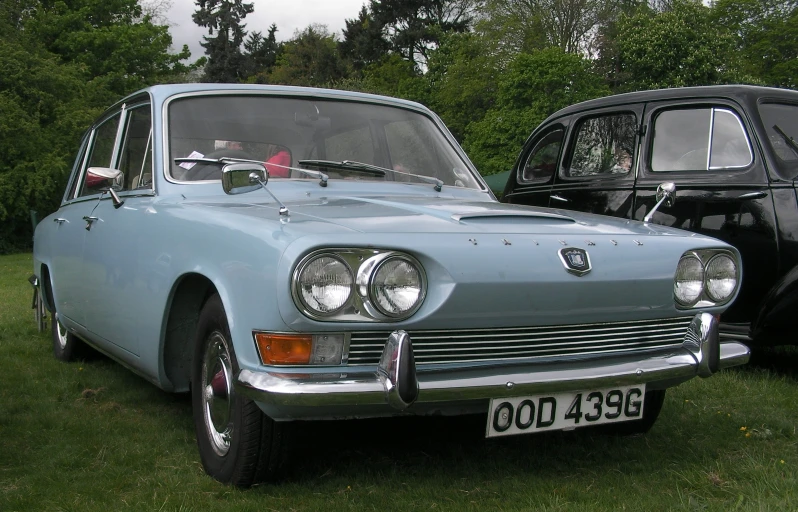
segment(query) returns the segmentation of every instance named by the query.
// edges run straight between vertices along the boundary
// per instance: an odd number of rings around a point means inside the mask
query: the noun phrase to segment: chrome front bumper
[[[707,313],[698,313],[690,324],[680,348],[562,361],[544,361],[513,365],[483,366],[465,369],[425,371],[415,369],[411,338],[403,331],[396,331],[389,336],[377,371],[349,372],[343,367],[338,373],[318,375],[284,373],[274,369],[260,371],[240,370],[235,391],[256,401],[265,412],[275,420],[352,418],[408,413],[455,414],[472,410],[487,411],[486,401],[490,398],[524,396],[556,391],[574,391],[646,383],[650,389],[667,388],[698,376],[708,377],[721,369],[746,363],[751,355],[747,346],[737,342],[719,342],[717,318]]]

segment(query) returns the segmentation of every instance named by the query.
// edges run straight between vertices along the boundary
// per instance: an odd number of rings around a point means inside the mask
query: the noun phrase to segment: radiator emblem
[[[559,256],[565,268],[568,272],[581,277],[591,271],[591,265],[589,256],[586,250],[573,247],[566,247],[559,250]]]

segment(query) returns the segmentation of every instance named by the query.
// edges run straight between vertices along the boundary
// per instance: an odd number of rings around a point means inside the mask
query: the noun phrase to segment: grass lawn
[[[595,435],[587,430],[484,440],[485,417],[372,420],[299,424],[294,464],[286,481],[241,491],[217,483],[203,473],[196,448],[188,396],[166,394],[114,362],[103,358],[71,365],[58,362],[52,357],[50,333],[37,333],[30,304],[31,255],[0,256],[0,511],[45,510],[85,511],[330,510],[531,510],[553,511],[724,510],[795,511],[798,505],[798,351],[790,349],[764,355],[757,365],[724,372],[706,380],[697,379],[670,390],[661,416],[649,435],[627,438]]]

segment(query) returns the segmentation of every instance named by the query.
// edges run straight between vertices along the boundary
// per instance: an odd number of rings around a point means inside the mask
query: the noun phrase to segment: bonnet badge
[[[568,272],[581,277],[591,271],[591,266],[589,256],[586,250],[573,247],[566,247],[559,250],[559,256],[565,268]]]

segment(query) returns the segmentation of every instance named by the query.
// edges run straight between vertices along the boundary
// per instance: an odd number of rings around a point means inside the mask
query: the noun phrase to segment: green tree
[[[29,16],[24,25],[28,37],[43,45],[47,51],[58,56],[66,63],[73,63],[83,68],[88,78],[101,81],[112,97],[117,97],[152,83],[167,81],[172,75],[188,70],[181,62],[191,56],[186,45],[178,55],[169,53],[172,39],[167,26],[154,24],[150,14],[145,14],[136,0],[72,0],[68,2],[52,0],[42,0],[36,3],[27,11]]]
[[[283,44],[282,51],[272,72],[268,76],[267,82],[276,84],[310,86],[323,86],[345,78],[349,75],[349,70],[338,52],[338,46],[335,36],[329,33],[327,27],[323,25],[313,24],[296,33],[292,39]]]
[[[735,50],[740,55],[739,64],[743,72],[771,86],[794,88],[798,87],[798,2],[782,0],[718,0],[713,7],[712,19],[733,33]]]
[[[428,69],[423,78],[427,85],[428,93],[427,104],[439,114],[456,137],[462,141],[468,124],[483,118],[488,110],[495,104],[498,87],[498,77],[502,73],[499,64],[494,57],[495,51],[490,41],[475,32],[447,34],[442,40],[439,48],[431,52],[428,62]]]
[[[618,21],[616,46],[617,50],[617,74],[612,78],[618,85],[617,91],[626,91],[673,87],[719,84],[743,80],[736,63],[737,57],[734,51],[734,41],[731,33],[713,21],[711,9],[694,0],[674,0],[668,10],[657,12],[647,9],[639,9],[632,15],[621,15]]]
[[[370,0],[370,11],[378,26],[383,27],[383,34],[389,43],[392,51],[420,67],[425,65],[429,52],[438,45],[441,35],[449,32],[463,32],[469,29],[473,22],[477,7],[481,4],[481,0]]]
[[[363,5],[357,19],[345,19],[345,27],[343,31],[343,39],[339,44],[339,49],[342,56],[351,62],[355,70],[362,71],[365,67],[377,63],[385,57],[389,51],[390,45],[383,35],[384,26],[375,19],[367,7]]]
[[[276,40],[276,36],[277,28],[276,24],[272,24],[269,29],[267,36],[264,38],[261,32],[252,32],[243,43],[246,61],[246,76],[251,77],[254,75],[265,75],[269,73],[275,65],[280,50],[280,46]]]
[[[623,0],[487,0],[482,20],[478,24],[479,30],[499,42],[504,53],[513,55],[522,52],[528,52],[549,47],[556,47],[567,53],[579,53],[592,56],[596,53],[596,37],[601,27],[616,16]]]
[[[246,35],[245,26],[242,22],[246,16],[254,11],[254,3],[245,3],[241,0],[196,0],[197,9],[192,16],[193,21],[199,26],[207,28],[209,36],[217,35],[213,37],[203,36],[202,45],[208,58],[205,70],[205,81],[220,83],[234,83],[243,81],[246,77],[246,59],[241,50]]]
[[[610,93],[600,76],[591,71],[592,63],[581,56],[567,53],[558,48],[552,48],[519,54],[511,63],[499,80],[495,106],[488,111],[484,118],[468,125],[463,146],[483,176],[509,170],[521,145],[535,127],[552,113],[571,104],[606,95]]]
[[[188,55],[187,49],[176,55],[168,52],[172,42],[167,27],[155,24],[152,12],[143,12],[135,0],[74,0],[64,1],[42,0],[12,0],[0,2],[0,253],[30,246],[32,234],[29,210],[38,210],[40,217],[57,210],[81,135],[105,107],[137,88],[157,82],[172,81],[186,68],[179,61]]]

